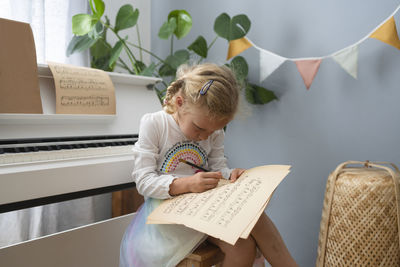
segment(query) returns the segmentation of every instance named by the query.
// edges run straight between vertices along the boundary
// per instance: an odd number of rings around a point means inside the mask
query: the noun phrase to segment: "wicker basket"
[[[400,189],[399,184],[400,176],[399,169],[392,163],[377,163],[349,161],[338,166],[334,172],[330,174],[327,182],[319,236],[317,267],[362,266],[400,266],[399,236],[400,222]],[[348,167],[348,165],[365,165],[357,167]],[[383,165],[392,165],[392,169]]]

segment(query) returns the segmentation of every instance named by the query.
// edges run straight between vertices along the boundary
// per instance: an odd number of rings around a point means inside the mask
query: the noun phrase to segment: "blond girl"
[[[175,266],[188,254],[202,242],[206,240],[220,247],[225,254],[223,266],[234,267],[251,266],[254,261],[257,247],[273,266],[297,266],[283,242],[276,228],[267,216],[263,213],[248,239],[240,239],[233,245],[181,225],[160,225],[146,224],[146,217],[164,200],[180,194],[192,192],[202,192],[216,187],[220,179],[229,179],[233,182],[244,172],[243,168],[229,169],[224,154],[224,127],[233,119],[238,108],[240,87],[233,73],[228,67],[207,63],[193,66],[184,65],[178,69],[177,78],[167,89],[162,111],[144,115],[140,123],[139,138],[133,149],[135,157],[134,168],[132,175],[139,193],[145,197],[145,201],[126,231],[121,244],[120,267],[148,267]],[[195,168],[181,163],[180,158],[210,170],[209,172],[200,172]]]

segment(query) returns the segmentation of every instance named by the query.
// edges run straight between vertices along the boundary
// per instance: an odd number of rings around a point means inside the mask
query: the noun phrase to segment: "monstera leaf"
[[[136,25],[139,15],[139,11],[138,9],[134,9],[131,4],[127,4],[122,6],[119,10],[117,14],[115,25],[115,31],[117,32],[124,29],[130,28]]]
[[[243,14],[237,15],[231,19],[229,15],[225,13],[223,13],[217,17],[214,23],[214,30],[217,35],[229,41],[241,38],[247,34],[250,29],[251,23],[247,16]]]
[[[174,35],[179,39],[180,39],[187,35],[190,31],[192,27],[192,20],[191,16],[187,11],[183,10],[174,10],[169,13],[168,17],[168,21],[174,18],[176,21],[176,27],[174,31]]]
[[[258,86],[254,84],[249,83],[246,85],[245,92],[246,98],[249,103],[256,104],[266,104],[276,99],[278,99],[274,93],[274,92],[262,87]]]
[[[240,81],[242,81],[246,79],[248,75],[248,65],[246,60],[242,56],[238,56],[234,58],[229,65],[236,75],[237,79]]]
[[[190,50],[194,52],[198,55],[204,58],[206,58],[208,54],[208,50],[207,43],[204,37],[203,36],[199,36],[188,48]]]
[[[162,25],[160,29],[158,34],[159,38],[164,39],[168,39],[174,32],[177,26],[176,19],[177,18],[171,18]]]

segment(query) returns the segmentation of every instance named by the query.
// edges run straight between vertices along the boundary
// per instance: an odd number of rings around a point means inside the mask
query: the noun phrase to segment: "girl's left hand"
[[[230,178],[229,178],[231,182],[235,182],[241,175],[245,170],[246,169],[236,168],[231,172]]]

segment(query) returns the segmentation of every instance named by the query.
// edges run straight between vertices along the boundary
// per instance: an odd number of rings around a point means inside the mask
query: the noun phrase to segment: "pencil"
[[[186,164],[196,168],[205,172],[209,172],[210,171],[202,167],[190,162],[183,159],[179,159],[179,161]]]

